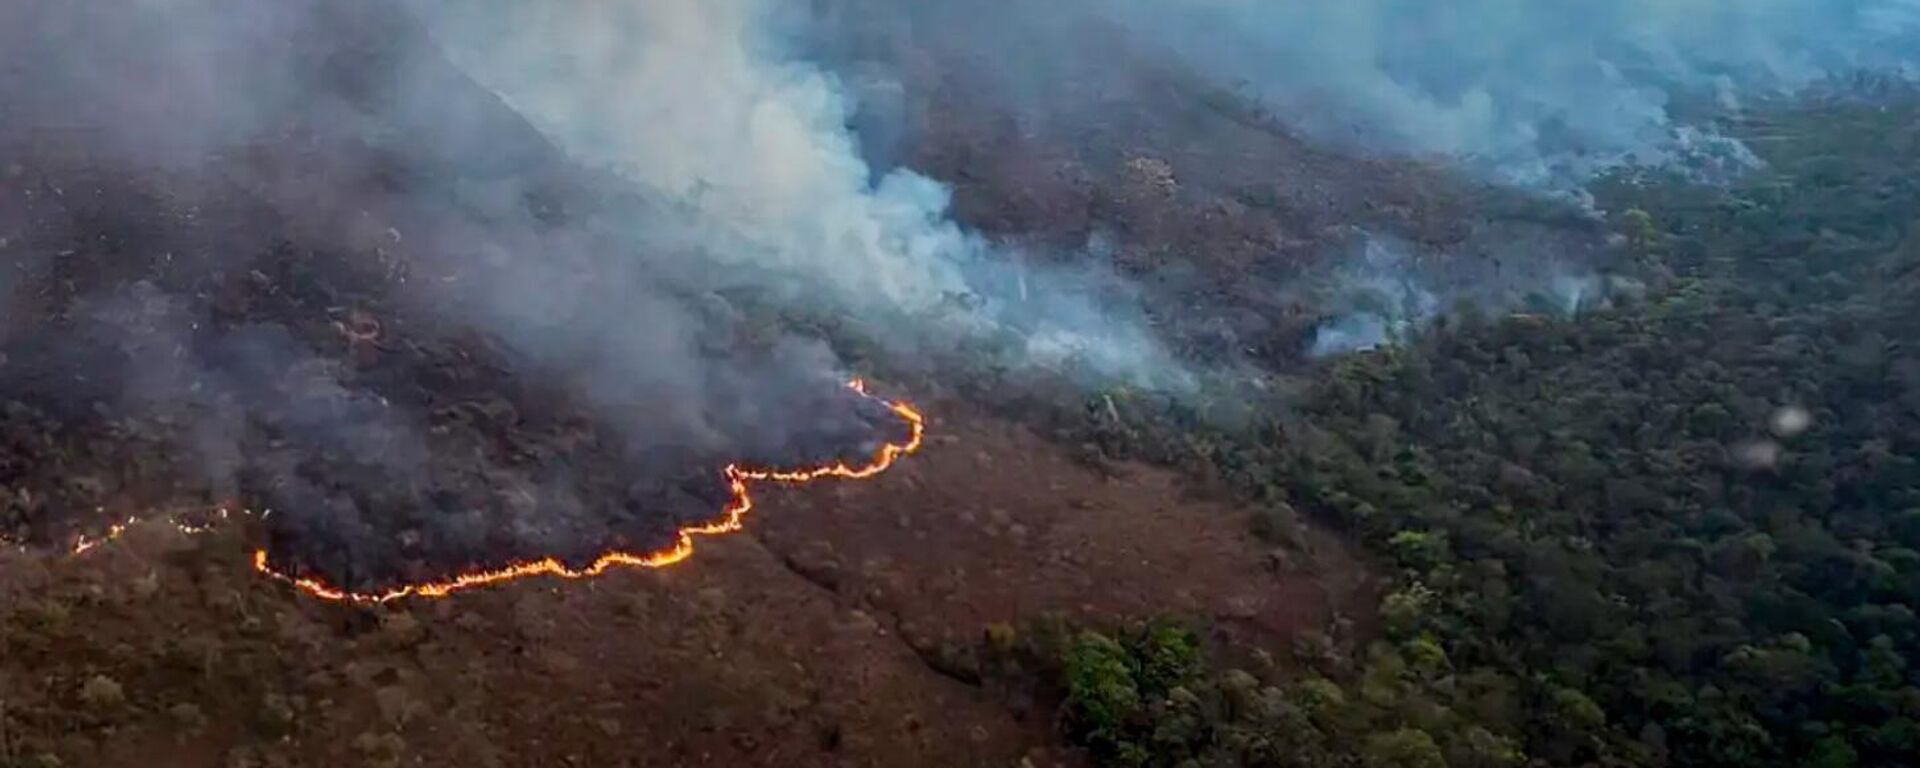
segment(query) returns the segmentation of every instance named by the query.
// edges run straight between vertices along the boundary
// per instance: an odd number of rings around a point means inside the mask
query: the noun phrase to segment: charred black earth
[[[236,72],[237,88],[255,88],[266,102],[288,81],[307,99],[231,136],[218,134],[183,88],[185,73],[149,68],[138,54],[77,68],[29,39],[36,25],[83,24],[100,36],[139,40],[161,21],[81,4],[23,2],[0,14],[6,76],[0,98],[0,527],[0,538],[57,548],[118,521],[228,507],[274,511],[262,521],[269,554],[286,570],[353,590],[374,590],[539,556],[580,564],[609,549],[652,551],[673,546],[677,529],[718,518],[733,495],[726,466],[801,467],[865,459],[909,429],[883,404],[852,392],[821,346],[754,322],[722,296],[679,284],[626,244],[588,227],[604,181],[573,167],[513,112],[450,67],[389,43],[411,32],[403,15],[312,7],[307,31],[270,29],[228,44],[234,65],[273,49],[271,72]],[[409,75],[435,80],[402,98],[384,85],[402,55]]]

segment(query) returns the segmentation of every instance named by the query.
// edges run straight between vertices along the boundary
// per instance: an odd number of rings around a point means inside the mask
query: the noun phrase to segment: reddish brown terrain
[[[618,572],[587,583],[533,579],[440,600],[409,600],[370,609],[315,601],[251,573],[242,541],[232,532],[193,538],[159,527],[138,527],[122,541],[78,558],[10,553],[0,563],[10,733],[0,734],[0,748],[21,756],[50,751],[77,765],[314,765],[540,766],[713,765],[1072,765],[1046,718],[929,662],[942,643],[968,643],[988,625],[1061,612],[1103,622],[1169,613],[1217,622],[1224,632],[1269,644],[1328,621],[1333,601],[1363,578],[1342,547],[1315,537],[1315,552],[1275,551],[1251,538],[1244,508],[1193,498],[1165,471],[1136,466],[1086,468],[1021,427],[977,415],[961,404],[933,404],[932,434],[926,450],[877,480],[766,491],[744,534],[703,539],[695,559],[666,571]]]
[[[361,607],[317,600],[252,571],[258,520],[191,537],[155,522],[78,557],[67,554],[72,534],[280,490],[243,473],[231,488],[211,482],[191,451],[195,416],[231,403],[129,400],[122,386],[229,327],[271,326],[304,363],[267,369],[253,383],[281,394],[321,379],[417,416],[434,443],[432,492],[386,494],[413,478],[326,444],[299,473],[384,513],[448,499],[533,521],[631,507],[650,468],[625,461],[617,429],[594,423],[573,392],[439,314],[494,251],[563,271],[592,269],[590,236],[549,249],[544,228],[623,214],[603,178],[574,167],[494,97],[442,66],[434,104],[392,104],[362,70],[415,31],[376,14],[329,10],[327,35],[303,33],[291,56],[326,76],[330,99],[399,130],[328,134],[318,106],[191,170],[138,168],[62,125],[0,125],[0,288],[12,293],[0,340],[0,538],[32,545],[0,548],[0,767],[561,766],[1076,766],[1040,690],[1014,690],[980,674],[976,647],[1054,616],[1103,627],[1167,615],[1187,620],[1237,658],[1277,657],[1300,632],[1365,627],[1371,570],[1330,533],[1308,527],[1283,548],[1252,535],[1252,509],[1164,468],[1110,461],[1036,431],[995,398],[880,384],[881,394],[915,401],[929,417],[925,447],[876,479],[759,487],[744,532],[700,539],[695,557],[674,567],[571,582],[537,577],[451,596]],[[1309,147],[1265,117],[1116,46],[1094,61],[1069,58],[1055,123],[992,96],[993,83],[941,75],[968,71],[934,40],[894,60],[918,94],[900,159],[954,185],[958,219],[972,228],[1067,254],[1110,234],[1115,268],[1145,286],[1179,353],[1296,360],[1316,318],[1300,299],[1275,290],[1359,226],[1472,255],[1483,228],[1528,228],[1573,241],[1585,236],[1529,221],[1462,220],[1484,191],[1418,163],[1361,159]],[[179,346],[101,334],[94,299],[170,295],[194,323]],[[303,431],[278,423],[236,431],[235,447],[279,452]],[[156,99],[162,114],[62,115],[62,120],[168,124],[188,107]],[[199,392],[199,372],[186,366],[153,386]],[[434,152],[410,157],[385,142],[398,134]],[[754,327],[721,344],[754,345]],[[8,51],[32,45],[0,31]],[[499,222],[533,220],[532,234]]]

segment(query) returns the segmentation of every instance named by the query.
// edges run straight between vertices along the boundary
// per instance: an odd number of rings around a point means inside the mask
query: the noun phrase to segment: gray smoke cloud
[[[1615,277],[1598,274],[1585,263],[1515,241],[1487,259],[1460,259],[1455,255],[1431,253],[1382,233],[1358,232],[1352,245],[1334,259],[1324,274],[1312,276],[1296,289],[1316,294],[1308,302],[1324,313],[1306,352],[1316,358],[1368,351],[1404,342],[1463,304],[1494,312],[1520,311],[1567,318],[1605,305],[1629,289]]]
[[[381,583],[405,562],[478,563],[543,552],[575,557],[627,539],[657,546],[679,521],[716,514],[730,491],[718,470],[730,461],[770,467],[867,456],[903,428],[893,416],[845,391],[846,369],[819,339],[767,322],[721,291],[748,286],[776,296],[773,308],[861,312],[879,304],[930,305],[916,288],[966,283],[912,272],[918,259],[985,253],[985,246],[938,217],[937,184],[908,178],[852,193],[833,187],[836,155],[851,152],[846,134],[774,132],[771,147],[740,133],[673,150],[721,158],[735,142],[741,164],[724,174],[691,167],[728,184],[759,176],[792,200],[819,196],[850,226],[806,232],[815,210],[774,207],[764,195],[714,210],[664,166],[648,168],[646,189],[584,169],[613,160],[554,139],[460,69],[406,11],[385,3],[292,2],[236,7],[209,0],[31,0],[0,7],[0,153],[9,181],[0,194],[0,250],[10,261],[0,388],[77,433],[98,422],[167,440],[182,470],[169,487],[225,504],[235,493],[279,507],[274,534],[320,542],[304,550],[334,580]],[[110,479],[85,483],[44,510],[0,510],[0,528],[57,532],[97,512],[108,495],[124,506],[174,493]],[[113,479],[146,457],[65,456],[42,465]],[[724,31],[698,45],[665,52],[694,61],[728,56]],[[621,89],[572,93],[572,98],[618,100]],[[886,273],[859,253],[895,253]],[[724,112],[678,136],[728,125]],[[40,482],[16,473],[8,485]]]
[[[811,325],[881,344],[897,363],[943,358],[1180,392],[1196,378],[1163,347],[1145,309],[1155,298],[1103,267],[1103,250],[1090,246],[1066,258],[995,240],[954,220],[949,186],[903,166],[932,84],[952,77],[1012,106],[1014,134],[1045,124],[1055,139],[1102,127],[1102,104],[1195,104],[1191,98],[1130,101],[1147,89],[1206,90],[1174,68],[1244,88],[1306,134],[1374,149],[1446,156],[1508,181],[1564,187],[1620,162],[1698,162],[1736,168],[1754,161],[1739,144],[1677,117],[1682,98],[1716,98],[1724,109],[1864,67],[1914,76],[1920,0],[1631,0],[1288,3],[1250,0],[1149,0],[895,4],[871,0],[708,0],[220,3],[213,0],[23,0],[0,8],[0,145],[9,154],[0,246],[8,260],[5,339],[50,361],[65,318],[88,316],[126,371],[122,405],[206,416],[191,437],[215,487],[239,484],[259,422],[311,435],[320,452],[391,454],[393,468],[433,462],[449,418],[469,427],[534,421],[511,405],[548,398],[579,403],[632,439],[612,449],[632,461],[727,452],[746,442],[801,444],[838,431],[804,406],[848,373]],[[1536,294],[1568,312],[1591,300],[1598,282],[1580,265],[1533,257],[1549,244],[1518,242],[1481,262],[1535,265],[1520,277],[1425,266],[1430,255],[1381,235],[1303,291],[1327,318],[1305,352],[1326,355],[1390,342],[1462,298],[1515,307]],[[502,482],[574,505],[606,478],[514,470]],[[552,392],[512,391],[470,411],[403,398],[413,376],[434,391],[545,385]],[[340,360],[472,356],[475,372],[405,371]],[[281,329],[236,330],[232,306],[272,305]],[[283,369],[318,371],[294,384],[260,386],[247,376]],[[940,58],[909,56],[918,42],[940,47]],[[1278,179],[1309,190],[1317,179]]]
[[[1103,10],[1139,34],[1171,46],[1187,61],[1223,81],[1240,82],[1284,119],[1316,135],[1396,150],[1452,156],[1503,179],[1528,184],[1573,184],[1616,164],[1682,162],[1725,167],[1753,162],[1736,142],[1675,120],[1674,105],[1680,97],[1706,97],[1732,108],[1747,98],[1795,91],[1829,77],[1866,69],[1911,77],[1920,73],[1920,3],[1913,0],[1518,0],[1348,0],[1341,2],[1285,2],[1278,0],[1123,0]]]
[[[1138,86],[1102,71],[1133,72],[1141,58],[1185,68],[1264,104],[1274,117],[1315,139],[1365,149],[1437,156],[1499,180],[1536,187],[1570,188],[1605,170],[1626,163],[1671,164],[1711,178],[1737,172],[1756,161],[1744,146],[1686,118],[1690,102],[1725,110],[1865,70],[1900,77],[1920,76],[1920,3],[1915,0],[1139,0],[1060,0],[1043,4],[986,0],[901,4],[856,0],[826,0],[837,11],[834,34],[865,40],[840,52],[856,59],[894,56],[878,41],[899,35],[893,28],[918,22],[920,39],[949,42],[972,55],[962,76],[991,81],[1003,97],[1044,119],[1061,119],[1060,96],[1073,88],[1120,89]]]
[[[714,290],[765,285],[856,319],[856,327],[900,351],[992,338],[1020,338],[1006,362],[1161,387],[1177,387],[1185,379],[1130,305],[1123,284],[1087,265],[1068,270],[1038,266],[1008,245],[995,244],[955,223],[948,214],[950,192],[943,184],[909,169],[872,167],[853,129],[860,94],[882,114],[899,85],[881,72],[853,84],[801,55],[815,19],[773,0],[670,0],[617,3],[494,0],[470,3],[415,3],[410,6],[457,61],[576,158],[612,170],[669,204],[671,216],[636,219],[626,233],[638,243],[670,243],[697,255],[698,280]],[[869,123],[882,134],[887,122]]]
[[[1339,313],[1318,327],[1308,353],[1318,357],[1370,350],[1393,343],[1425,325],[1441,311],[1441,301],[1418,275],[1402,245],[1372,237],[1366,237],[1356,257],[1338,265],[1332,276],[1331,295],[1318,303]]]
[[[1057,377],[1179,390],[1191,380],[1154,337],[1133,287],[1092,260],[1045,259],[973,232],[949,217],[949,188],[875,153],[905,95],[885,70],[852,81],[809,58],[820,18],[769,0],[588,2],[334,3],[317,0],[237,6],[214,0],[25,0],[0,8],[0,146],[13,179],[0,197],[0,249],[9,259],[1,387],[70,425],[120,419],[175,447],[189,493],[262,498],[273,507],[276,557],[298,538],[310,563],[334,580],[378,585],[424,561],[480,563],[505,553],[591,554],[611,539],[658,542],[677,522],[718,511],[728,490],[715,470],[728,461],[770,466],[871,454],[899,419],[846,393],[847,368],[813,326],[882,345],[897,365],[963,360]],[[54,529],[43,511],[0,514],[0,526]],[[134,502],[166,495],[107,483],[97,492]]]

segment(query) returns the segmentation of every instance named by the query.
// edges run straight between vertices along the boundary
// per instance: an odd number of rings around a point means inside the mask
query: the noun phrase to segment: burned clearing
[[[583,568],[605,552],[670,553],[686,530],[721,524],[744,499],[734,473],[864,464],[913,431],[886,403],[850,390],[831,356],[774,327],[754,327],[726,298],[674,280],[649,253],[592,233],[570,215],[592,183],[477,87],[444,96],[476,121],[469,131],[497,135],[486,148],[551,161],[522,171],[580,179],[464,201],[488,182],[460,158],[424,157],[317,107],[292,113],[273,132],[187,160],[128,156],[116,140],[138,134],[121,102],[87,89],[168,88],[177,72],[112,72],[0,135],[0,218],[8,263],[4,377],[7,504],[0,535],[24,545],[65,549],[124,520],[171,516],[202,522],[217,509],[256,510],[264,548],[281,573],[363,593],[546,557]],[[313,15],[343,37],[309,61],[275,62],[317,87],[310,95],[375,118],[393,111],[354,85],[389,76],[372,70],[402,50],[318,7]]]

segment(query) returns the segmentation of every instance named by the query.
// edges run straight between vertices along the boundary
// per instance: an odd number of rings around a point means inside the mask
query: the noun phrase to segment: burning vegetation
[[[78,70],[54,50],[6,83],[26,118],[1,126],[0,246],[11,260],[0,339],[9,503],[0,513],[0,536],[23,545],[89,551],[157,509],[259,509],[260,569],[320,596],[368,598],[431,594],[538,572],[579,578],[619,565],[665,566],[692,554],[692,536],[738,529],[751,482],[870,476],[918,445],[922,423],[914,410],[846,387],[845,367],[818,335],[796,330],[777,304],[714,268],[704,247],[628,226],[669,211],[572,164],[514,112],[410,36],[406,14],[346,12],[315,4],[241,24],[225,43]],[[19,29],[85,24],[106,38],[154,41],[189,27],[208,10],[189,4],[154,12],[32,6],[7,11]],[[285,108],[264,125],[237,99],[198,90],[202,66],[258,65],[229,86]],[[133,127],[152,107],[141,90],[171,90],[206,109],[169,115],[152,137]],[[427,108],[470,116],[466,125],[428,119]],[[188,512],[176,524],[198,529],[207,515]],[[313,28],[274,24],[298,17]]]
[[[792,469],[762,469],[730,464],[722,471],[731,495],[716,519],[678,528],[668,547],[649,550],[610,549],[578,567],[553,556],[515,560],[502,566],[452,572],[420,582],[405,582],[376,591],[353,591],[331,585],[318,576],[299,576],[299,571],[275,563],[266,548],[255,552],[253,562],[256,572],[286,582],[306,594],[326,600],[381,603],[412,596],[431,598],[444,597],[458,591],[529,577],[546,576],[574,579],[594,577],[615,568],[659,568],[681,563],[694,555],[694,538],[741,531],[745,515],[754,508],[749,485],[754,481],[801,484],[823,479],[867,479],[885,471],[901,458],[918,450],[924,439],[924,417],[909,404],[895,402],[883,404],[906,426],[907,438],[883,443],[869,459],[852,463],[841,461]],[[858,395],[869,398],[864,383],[856,379],[848,385]],[[297,540],[288,546],[298,549]]]
[[[312,566],[301,563],[307,542],[275,531],[271,511],[233,513],[221,508],[205,518],[171,518],[164,521],[182,534],[193,535],[208,532],[215,524],[237,518],[252,518],[270,541],[292,554],[281,559],[294,561],[293,566],[277,562],[266,547],[255,551],[252,562],[255,572],[291,585],[304,594],[325,600],[359,603],[383,603],[414,596],[437,599],[459,591],[531,577],[590,578],[616,568],[663,568],[684,562],[695,554],[695,538],[742,531],[744,518],[753,508],[750,483],[763,482],[798,485],[826,479],[860,480],[875,477],[923,446],[926,418],[908,403],[882,401],[869,394],[865,382],[855,379],[847,385],[854,394],[881,405],[900,420],[905,437],[885,440],[866,460],[839,460],[794,468],[753,468],[730,463],[721,471],[731,495],[714,519],[685,525],[673,532],[670,545],[652,549],[609,548],[582,565],[573,565],[557,556],[518,556],[506,552],[504,565],[490,566],[480,562],[430,561],[432,555],[423,555],[412,564],[411,572],[437,574],[420,581],[400,581],[397,575],[377,575],[364,581],[392,583],[363,592],[333,585]],[[74,556],[84,555],[114,541],[144,521],[135,517],[111,525],[101,534],[78,536],[67,551]]]
[[[305,765],[1022,765],[1313,767],[1907,765],[1920,749],[1920,391],[1920,221],[1920,19],[1911,0],[1655,3],[1360,0],[1340,6],[1210,0],[501,2],[117,0],[13,0],[0,18],[0,768],[174,763],[259,768]],[[862,375],[939,410],[938,434],[915,406],[870,392]]]

